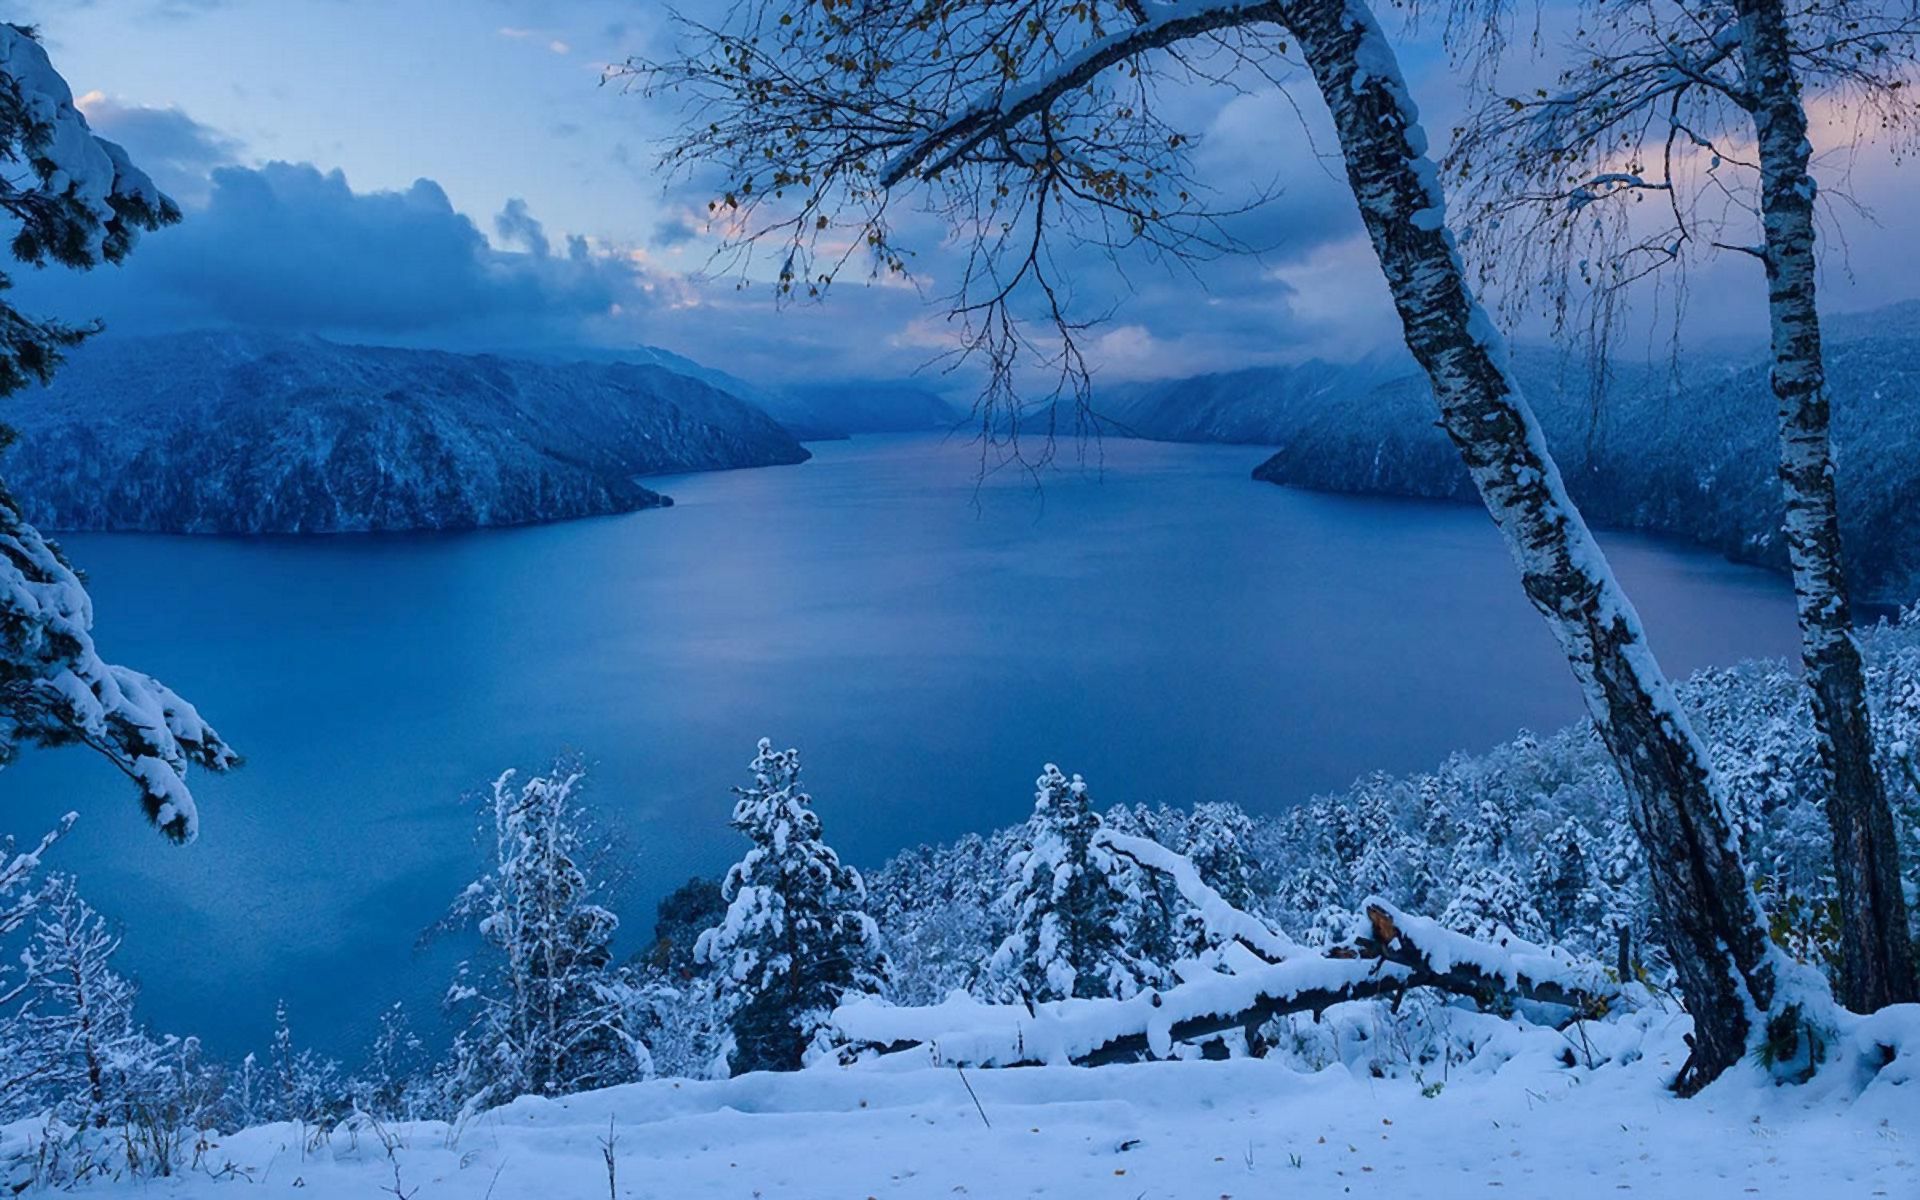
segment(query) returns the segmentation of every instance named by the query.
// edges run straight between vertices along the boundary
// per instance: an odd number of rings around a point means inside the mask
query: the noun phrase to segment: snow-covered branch
[[[101,659],[92,639],[93,607],[82,583],[60,552],[0,497],[0,632],[4,632],[4,653],[0,653],[0,759],[22,738],[47,744],[77,742],[99,751],[136,784],[148,818],[172,839],[185,841],[196,835],[199,816],[185,779],[191,764],[222,771],[238,764],[238,757],[189,703],[154,678]]]
[[[1104,827],[1094,836],[1117,854],[1169,878],[1200,920],[1211,942],[1240,944],[1264,960],[1274,964],[1306,953],[1296,941],[1259,919],[1232,905],[1202,879],[1193,861],[1150,839],[1118,833]]]

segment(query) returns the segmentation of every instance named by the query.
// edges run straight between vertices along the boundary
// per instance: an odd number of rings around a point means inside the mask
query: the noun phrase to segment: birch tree
[[[96,750],[134,782],[147,817],[173,840],[188,840],[197,832],[197,811],[185,777],[192,764],[225,771],[239,759],[190,704],[152,677],[102,660],[92,638],[93,604],[79,576],[61,551],[26,520],[0,484],[0,768],[25,744],[81,744]],[[30,30],[0,22],[0,161],[7,165],[0,187],[0,210],[10,222],[12,258],[35,269],[53,265],[79,270],[122,262],[140,234],[179,220],[181,212],[115,144],[92,135],[67,86]],[[13,281],[0,271],[0,398],[51,379],[65,351],[100,330],[98,324],[73,325],[20,312],[3,298]],[[14,439],[14,431],[0,423],[0,451]]]
[[[1475,297],[1448,226],[1441,180],[1391,44],[1364,0],[743,0],[721,26],[687,24],[682,58],[629,65],[646,89],[686,99],[686,125],[669,163],[707,164],[726,178],[714,211],[739,244],[776,247],[776,287],[786,296],[821,292],[851,263],[893,273],[907,262],[891,225],[891,199],[912,191],[973,250],[957,305],[998,386],[1012,386],[1023,327],[1009,298],[1029,287],[1063,339],[1052,362],[1069,375],[1080,369],[1048,233],[1181,251],[1206,242],[1211,218],[1189,173],[1191,136],[1162,120],[1155,102],[1162,82],[1197,84],[1243,71],[1276,72],[1296,52],[1331,114],[1346,172],[1412,352],[1431,381],[1441,417],[1514,558],[1525,592],[1557,638],[1625,784],[1696,1026],[1695,1051],[1677,1084],[1688,1091],[1719,1074],[1761,1036],[1750,1013],[1778,1032],[1797,1026],[1736,846],[1711,761],[1653,654],[1638,616],[1566,492],[1533,413],[1513,381],[1503,340]]]
[[[644,1074],[651,1063],[643,1042],[626,1024],[626,1009],[610,968],[617,917],[597,901],[604,885],[590,872],[593,832],[577,792],[584,776],[580,766],[562,760],[550,773],[518,781],[512,770],[496,778],[483,801],[483,838],[491,837],[486,873],[463,889],[440,928],[473,925],[487,951],[477,963],[462,964],[446,996],[447,1007],[468,1019],[454,1050],[456,1100],[472,1111],[528,1094],[554,1096],[625,1082]]]
[[[1602,354],[1628,288],[1651,276],[1672,274],[1703,253],[1751,255],[1764,270],[1771,324],[1772,386],[1777,398],[1785,540],[1793,573],[1805,676],[1814,715],[1842,918],[1842,995],[1859,1011],[1920,997],[1891,807],[1875,758],[1862,660],[1854,632],[1843,559],[1816,288],[1816,187],[1807,103],[1809,91],[1830,108],[1844,144],[1855,146],[1877,135],[1905,139],[1920,113],[1907,98],[1920,13],[1911,3],[1858,0],[1724,0],[1702,5],[1660,0],[1589,5],[1556,93],[1497,100],[1468,128],[1449,165],[1475,182],[1481,227],[1494,232],[1483,260],[1490,270],[1517,280],[1516,301],[1544,291],[1561,322],[1584,308],[1596,351]]]

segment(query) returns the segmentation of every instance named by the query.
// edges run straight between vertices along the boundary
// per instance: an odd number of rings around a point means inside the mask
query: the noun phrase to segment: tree
[[[223,771],[239,763],[236,755],[187,702],[155,679],[100,659],[93,641],[91,599],[64,554],[28,522],[0,483],[0,768],[25,744],[83,744],[102,754],[135,783],[148,818],[174,841],[190,840],[197,832],[197,812],[185,778],[190,764]],[[94,136],[31,30],[0,22],[0,157],[22,169],[0,187],[0,208],[17,227],[10,246],[14,259],[36,268],[53,264],[79,270],[124,260],[140,234],[179,220],[181,212],[115,144]],[[12,279],[0,272],[0,397],[51,379],[65,351],[99,330],[98,324],[76,326],[24,314],[3,300]],[[0,451],[16,435],[0,423]]]
[[[719,924],[703,933],[696,944],[696,958],[713,969],[709,981],[725,1013],[733,1043],[727,1056],[732,1072],[799,1069],[810,1051],[824,1049],[832,1010],[850,992],[878,993],[885,985],[887,969],[875,923],[864,910],[865,882],[822,840],[820,821],[800,781],[801,765],[797,749],[777,750],[763,737],[751,765],[752,783],[737,789],[731,824],[752,842],[752,848],[729,871],[721,888],[728,907]]]
[[[658,969],[668,981],[686,982],[692,979],[696,971],[694,948],[699,936],[725,912],[726,904],[721,894],[721,880],[693,877],[658,901],[653,933],[654,944],[647,957],[649,965]]]
[[[1476,808],[1475,817],[1455,843],[1455,859],[1451,874],[1455,882],[1452,898],[1439,918],[1443,924],[1479,939],[1493,939],[1502,927],[1525,936],[1534,936],[1542,925],[1533,894],[1522,880],[1523,872],[1509,851],[1513,832],[1513,815],[1495,795],[1484,794]]]
[[[1007,865],[1009,882],[1001,902],[1011,929],[996,951],[989,969],[1008,994],[1033,1002],[1070,998],[1127,997],[1164,981],[1165,969],[1154,960],[1148,940],[1171,949],[1170,923],[1157,890],[1095,836],[1103,825],[1080,775],[1070,779],[1049,763],[1036,781],[1035,805],[1020,846]],[[1159,920],[1143,921],[1143,910],[1157,911]]]
[[[33,1094],[42,1069],[31,1051],[27,1019],[38,976],[32,970],[24,970],[16,976],[8,964],[0,963],[0,1114],[16,1114],[23,1099]],[[43,892],[36,879],[44,853],[70,830],[75,818],[70,813],[60,826],[46,834],[31,850],[19,851],[11,834],[0,839],[0,939],[28,926],[39,910]]]
[[[1252,907],[1257,881],[1257,868],[1251,851],[1252,821],[1238,805],[1227,802],[1202,802],[1194,805],[1186,826],[1181,850],[1194,864],[1207,884],[1212,887],[1231,905],[1244,910]]]
[[[34,931],[20,958],[32,987],[24,1002],[23,1025],[36,1078],[34,1091],[48,1100],[52,1111],[76,1128],[99,1128],[129,1119],[129,1107],[151,1069],[154,1046],[134,1020],[135,986],[112,967],[121,938],[78,893],[70,876],[49,878],[39,900]]]
[[[1046,237],[1063,213],[1091,214],[1086,227],[1106,247],[1131,240],[1178,252],[1205,243],[1210,226],[1187,170],[1189,137],[1159,116],[1153,84],[1171,72],[1202,80],[1269,67],[1284,50],[1298,50],[1329,109],[1354,195],[1412,351],[1431,383],[1442,421],[1520,570],[1524,592],[1554,632],[1625,785],[1696,1027],[1696,1051],[1681,1086],[1692,1090],[1740,1058],[1758,1033],[1748,1016],[1786,1008],[1765,927],[1749,890],[1710,760],[1650,648],[1638,616],[1565,489],[1533,414],[1510,374],[1505,344],[1475,297],[1447,223],[1446,198],[1391,44],[1363,0],[964,0],[938,5],[892,0],[853,5],[744,0],[720,27],[689,26],[690,53],[678,60],[629,64],[650,89],[689,97],[689,120],[669,162],[714,164],[729,180],[714,210],[746,245],[776,242],[782,259],[775,286],[783,296],[819,292],[865,251],[881,273],[906,269],[888,219],[892,194],[921,186],[937,216],[969,238],[971,262],[957,303],[991,372],[984,408],[991,424],[994,397],[1014,385],[1024,329],[1008,297],[1027,284],[1064,340],[1052,361],[1083,397],[1085,374]]]
[[[587,817],[575,794],[584,776],[579,765],[562,761],[549,773],[517,783],[511,769],[496,778],[482,802],[483,833],[489,844],[488,871],[460,893],[442,927],[471,924],[479,932],[486,954],[478,963],[463,964],[447,995],[448,1008],[468,1014],[458,1049],[461,1104],[474,1110],[525,1094],[558,1095],[629,1081],[649,1063],[643,1042],[624,1024],[625,1009],[609,968],[617,917],[595,900],[600,890],[585,861],[591,840]]]
[[[1816,187],[1803,85],[1841,107],[1856,142],[1877,132],[1910,137],[1920,113],[1907,98],[1920,14],[1911,3],[1868,0],[1720,0],[1703,6],[1666,0],[1587,4],[1558,93],[1495,101],[1462,138],[1449,166],[1480,179],[1482,226],[1507,232],[1490,238],[1486,269],[1511,277],[1540,269],[1550,305],[1565,318],[1575,277],[1588,292],[1596,352],[1601,354],[1626,288],[1705,252],[1732,251],[1755,257],[1764,268],[1771,319],[1772,387],[1778,402],[1781,483],[1807,685],[1812,703],[1843,915],[1843,996],[1857,1010],[1920,997],[1888,792],[1876,765],[1862,659],[1854,634],[1840,534],[1828,395],[1816,298]]]
[[[1536,852],[1532,866],[1531,892],[1547,937],[1557,943],[1579,936],[1590,942],[1596,939],[1600,924],[1599,896],[1595,886],[1587,847],[1589,836],[1577,817],[1570,816],[1556,826]]]

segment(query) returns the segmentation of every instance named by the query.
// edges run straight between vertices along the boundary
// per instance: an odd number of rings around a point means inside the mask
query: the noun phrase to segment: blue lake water
[[[906,435],[819,444],[806,465],[662,480],[674,509],[544,527],[447,536],[240,540],[94,535],[63,539],[92,581],[105,653],[165,678],[215,722],[250,762],[230,778],[197,777],[204,835],[192,848],[171,849],[149,830],[113,769],[81,750],[31,752],[0,777],[9,831],[29,836],[71,808],[84,817],[49,865],[79,874],[86,895],[126,925],[122,963],[140,977],[150,1020],[229,1054],[265,1046],[275,998],[289,999],[298,1032],[327,1051],[352,1055],[384,1005],[405,998],[427,1028],[458,944],[415,951],[415,940],[477,868],[468,795],[504,768],[538,769],[568,749],[592,763],[591,799],[629,876],[616,897],[629,949],[646,941],[657,896],[694,873],[719,873],[742,849],[725,820],[758,736],[801,747],[828,837],[851,862],[872,866],[900,847],[1022,820],[1043,761],[1085,773],[1100,802],[1227,799],[1272,812],[1373,769],[1406,770],[1579,715],[1576,688],[1479,509],[1299,493],[1249,480],[1261,449],[1106,442],[1103,469],[976,480],[972,446]],[[1791,597],[1783,579],[1673,545],[1619,535],[1603,539],[1671,671],[1795,650]]]

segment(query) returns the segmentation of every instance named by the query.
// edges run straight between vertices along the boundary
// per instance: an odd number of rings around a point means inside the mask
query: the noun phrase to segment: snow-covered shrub
[[[1006,917],[998,902],[1005,889],[1004,873],[1020,832],[1018,827],[984,835],[970,834],[947,846],[923,845],[900,853],[868,878],[872,912],[880,928],[886,952],[893,967],[890,996],[900,1004],[935,1004],[955,990],[986,994],[983,978],[992,952],[1006,936]]]

